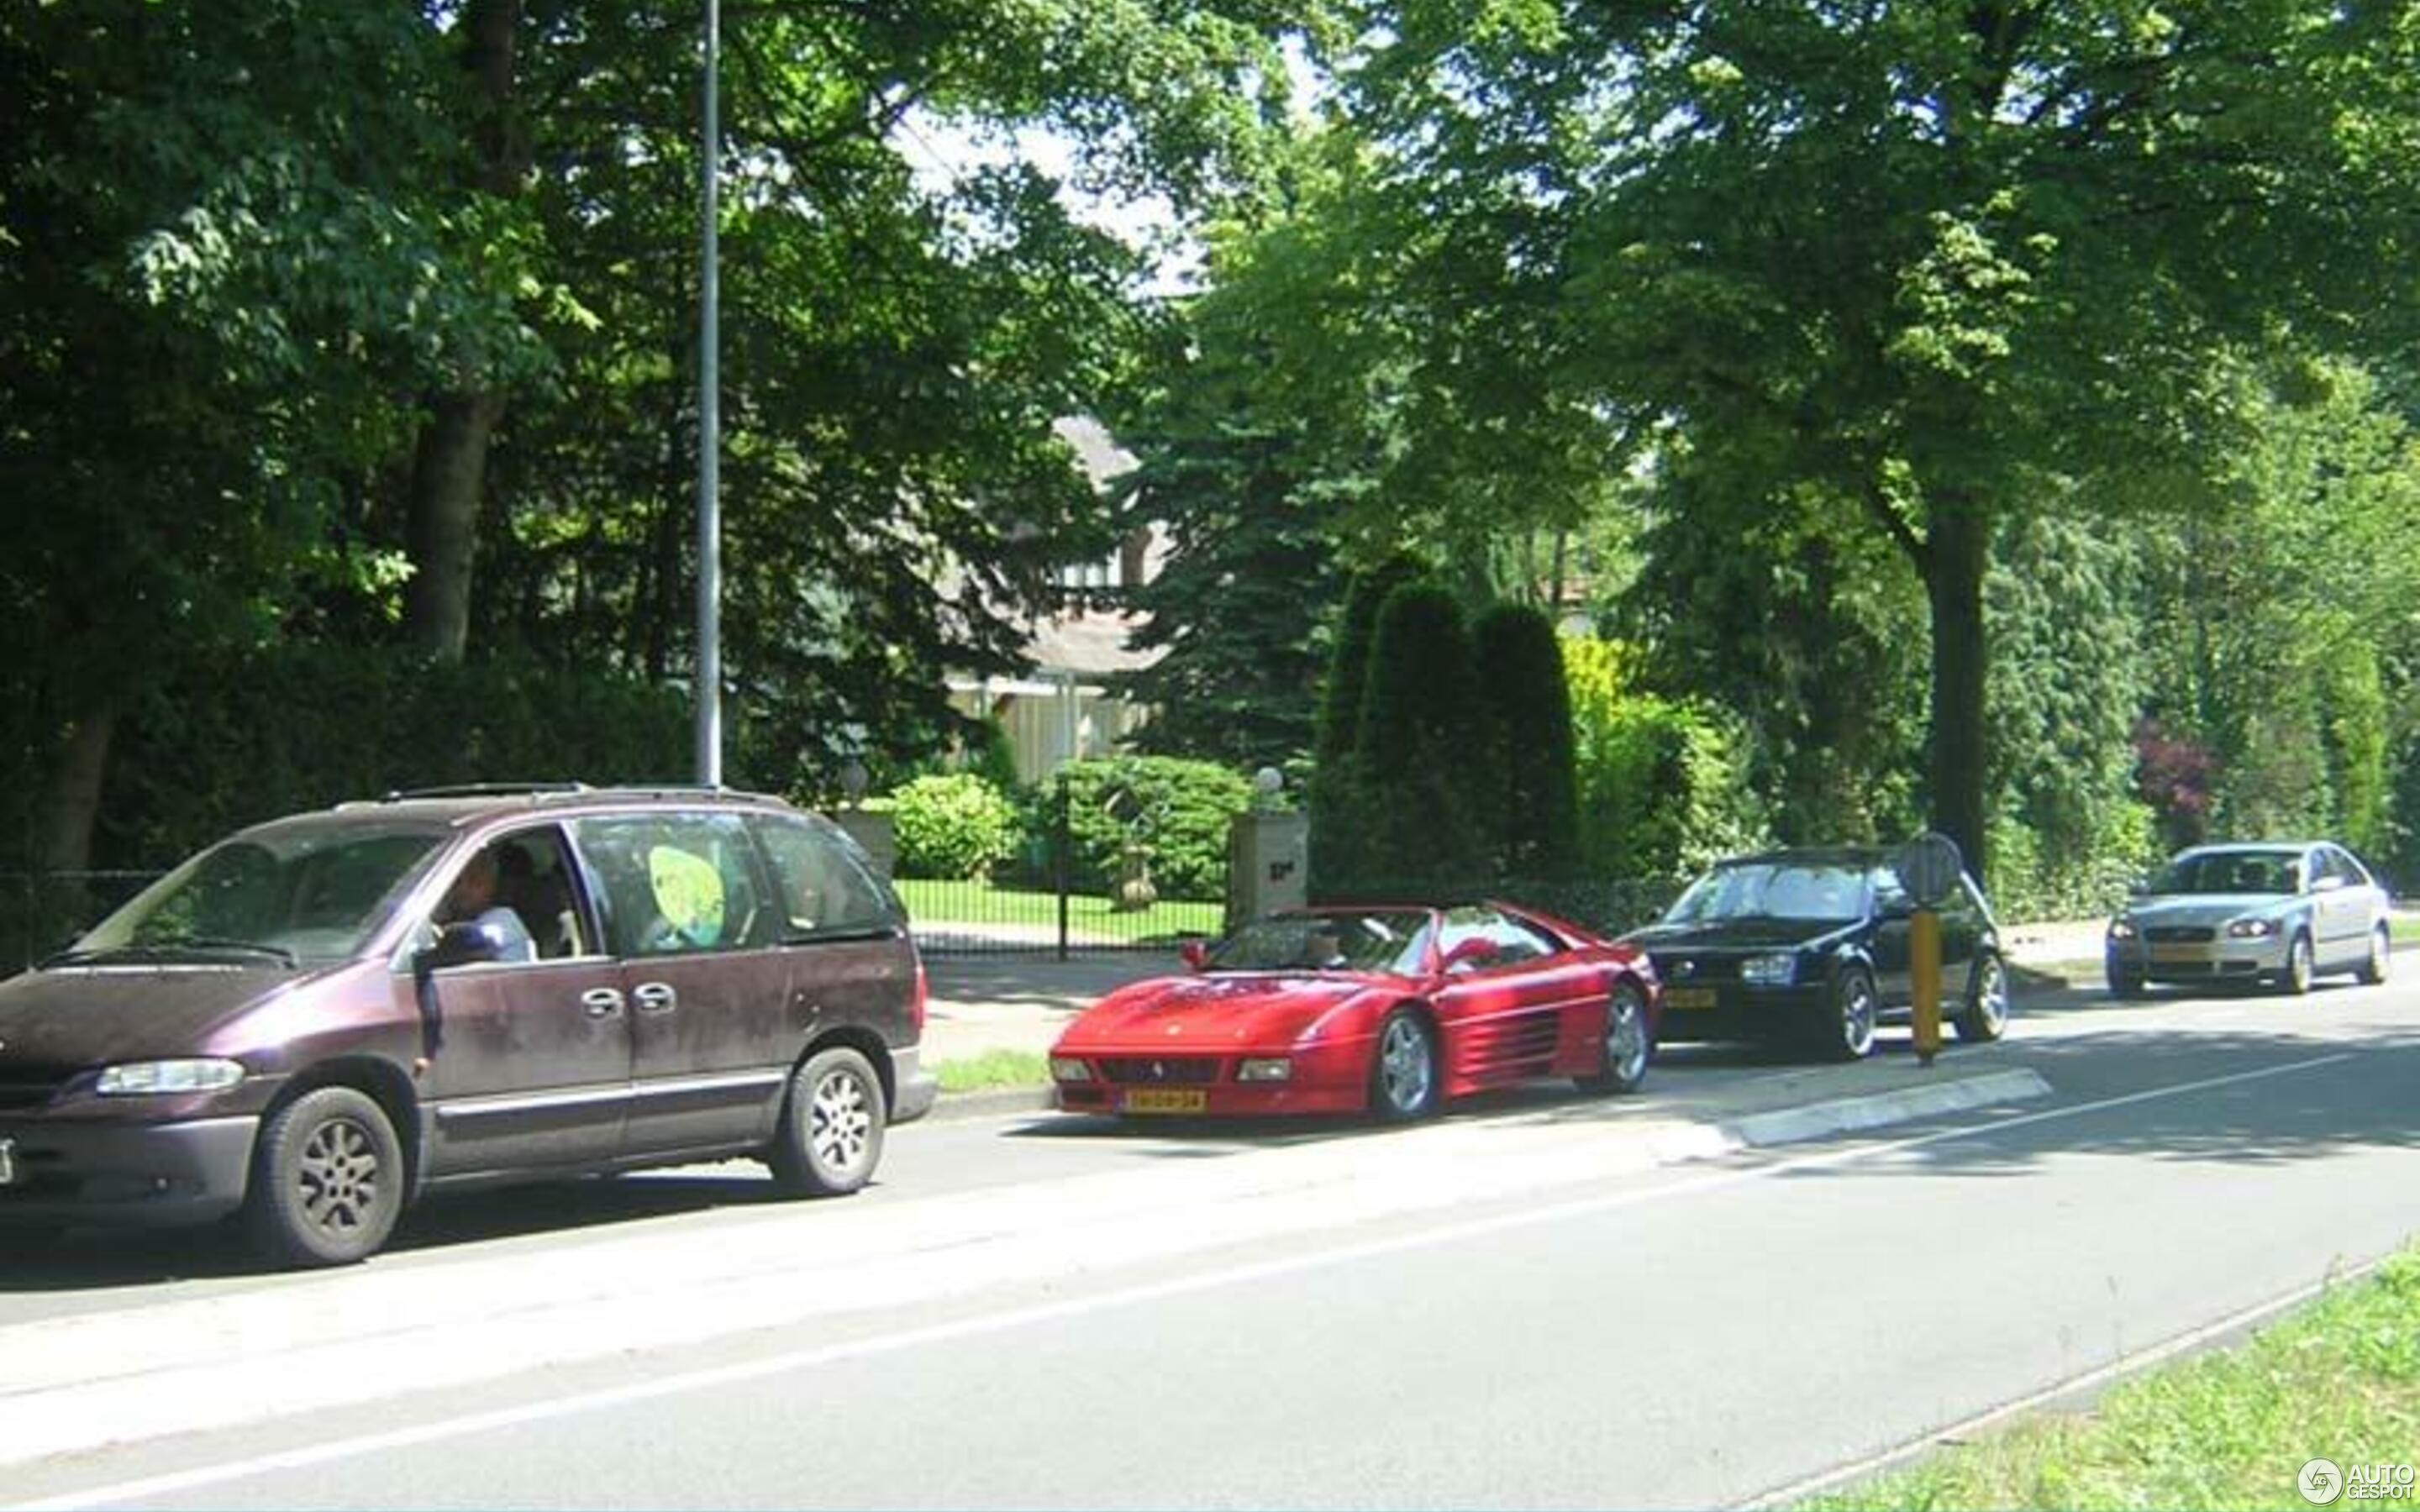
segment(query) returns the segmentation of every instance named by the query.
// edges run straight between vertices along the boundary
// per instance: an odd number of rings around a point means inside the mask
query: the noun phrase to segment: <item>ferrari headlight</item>
[[[1238,1064],[1237,1080],[1241,1082],[1281,1082],[1289,1080],[1291,1075],[1291,1061],[1287,1057],[1246,1058]]]
[[[1049,1059],[1049,1070],[1054,1080],[1060,1082],[1081,1082],[1091,1080],[1092,1074],[1088,1062],[1081,1058],[1052,1056]]]
[[[101,1071],[94,1090],[101,1096],[166,1095],[216,1091],[233,1087],[243,1079],[245,1068],[232,1059],[191,1058],[132,1063],[111,1066]]]
[[[2231,938],[2263,938],[2274,935],[2277,932],[2278,926],[2274,920],[2266,918],[2242,918],[2231,921],[2226,927],[2226,933]]]
[[[1741,965],[1741,980],[1745,984],[1763,986],[1791,984],[1795,979],[1798,956],[1792,951],[1747,957]]]

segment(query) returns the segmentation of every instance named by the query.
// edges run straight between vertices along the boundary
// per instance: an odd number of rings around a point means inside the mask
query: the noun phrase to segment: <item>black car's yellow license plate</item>
[[[1716,1006],[1717,996],[1715,989],[1710,987],[1693,986],[1689,987],[1670,987],[1666,990],[1665,1002],[1667,1008],[1674,1010],[1707,1010]]]
[[[1124,1092],[1120,1106],[1122,1111],[1127,1113],[1177,1114],[1199,1113],[1206,1110],[1206,1093],[1199,1089],[1134,1089]]]

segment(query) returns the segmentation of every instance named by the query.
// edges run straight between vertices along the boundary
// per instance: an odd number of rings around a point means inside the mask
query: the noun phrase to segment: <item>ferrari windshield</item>
[[[1693,884],[1663,917],[1666,924],[1693,924],[1733,919],[1761,918],[1848,921],[1863,918],[1867,908],[1867,882],[1864,869],[1844,864],[1784,862],[1747,862],[1718,867]]]
[[[1312,913],[1275,915],[1248,924],[1212,948],[1203,968],[1212,971],[1280,971],[1331,970],[1417,975],[1422,967],[1433,916],[1419,910],[1330,910]]]
[[[360,950],[396,900],[441,848],[449,833],[441,826],[367,827],[357,822],[283,825],[249,833],[203,851],[109,916],[53,964],[86,962],[128,955],[147,958],[253,958],[287,965],[349,959]]]
[[[2246,849],[2198,852],[2177,857],[2152,879],[2149,890],[2161,894],[2292,894],[2301,890],[2301,856],[2296,851]]]

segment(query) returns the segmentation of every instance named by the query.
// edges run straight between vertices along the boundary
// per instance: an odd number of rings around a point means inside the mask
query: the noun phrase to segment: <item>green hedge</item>
[[[596,672],[568,672],[513,658],[440,665],[396,651],[332,646],[289,646],[183,670],[120,722],[95,835],[96,866],[161,868],[242,824],[396,790],[489,781],[682,782],[690,780],[690,716],[684,693]]]
[[[1017,852],[1020,829],[1016,806],[990,781],[971,771],[919,777],[892,791],[884,804],[893,820],[898,847],[897,871],[904,877],[962,879],[981,878]]]
[[[1231,819],[1250,808],[1252,787],[1247,777],[1217,764],[1165,757],[1127,756],[1073,762],[1065,768],[1074,857],[1072,881],[1079,891],[1104,890],[1115,882],[1122,855],[1130,838],[1147,846],[1151,877],[1163,899],[1214,902],[1223,900]],[[1029,811],[1035,826],[1054,824],[1054,792],[1046,784]]]

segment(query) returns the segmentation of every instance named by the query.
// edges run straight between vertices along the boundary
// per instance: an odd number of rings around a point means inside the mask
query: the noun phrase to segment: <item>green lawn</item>
[[[1047,1057],[1037,1053],[998,1048],[970,1058],[940,1061],[931,1068],[941,1090],[947,1094],[1005,1088],[1044,1087],[1049,1084]]]
[[[1059,904],[1056,893],[1000,887],[978,882],[913,879],[893,881],[913,922],[920,924],[1012,925],[1026,928],[1056,930]],[[1223,906],[1218,903],[1162,902],[1139,912],[1114,912],[1107,897],[1077,895],[1070,898],[1068,907],[1070,929],[1090,935],[1111,935],[1125,940],[1188,934],[1217,934],[1222,927]]]
[[[2174,1364],[2112,1389],[2088,1414],[2040,1416],[1939,1453],[1916,1467],[1803,1504],[1809,1508],[2194,1508],[2307,1507],[2295,1480],[2305,1461],[2325,1457],[2350,1478],[2356,1466],[2404,1465],[2420,1458],[2420,1246],[2391,1258],[2370,1278],[2333,1291],[2239,1347]],[[2347,1495],[2334,1504],[2339,1512],[2363,1504]]]
[[[2394,916],[2390,921],[2391,938],[2397,943],[2420,941],[2420,917]]]

